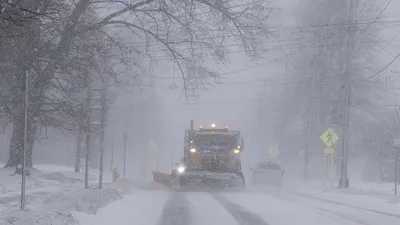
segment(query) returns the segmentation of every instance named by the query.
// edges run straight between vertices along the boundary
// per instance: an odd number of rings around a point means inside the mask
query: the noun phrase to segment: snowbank
[[[4,217],[2,221],[0,218],[0,224],[9,225],[7,224],[18,225],[30,225],[34,224],[47,225],[79,225],[79,221],[75,220],[70,212],[54,212],[42,214],[35,213],[31,212],[27,212],[15,211]]]
[[[44,199],[42,204],[27,205],[27,212],[21,212],[17,209],[7,210],[0,214],[0,224],[8,225],[9,224],[27,225],[34,224],[50,224],[54,225],[73,224],[78,224],[74,219],[70,211],[84,212],[90,214],[94,214],[99,209],[118,199],[122,198],[123,193],[115,189],[108,188],[101,190],[83,190],[60,193],[57,195],[51,195]]]
[[[132,182],[126,181],[119,181],[115,183],[104,183],[102,190],[97,189],[98,175],[95,171],[91,171],[89,181],[91,189],[88,190],[84,189],[84,173],[74,173],[72,168],[47,165],[43,166],[38,166],[32,172],[31,176],[27,177],[26,196],[26,206],[27,212],[19,212],[20,190],[21,175],[12,175],[14,170],[8,169],[0,169],[0,225],[12,225],[50,224],[54,225],[75,224],[79,223],[74,219],[69,211],[77,211],[92,214],[99,209],[116,200],[122,198],[122,196],[130,192],[133,186]],[[105,182],[109,181],[107,176]]]
[[[94,190],[78,190],[65,193],[60,193],[57,195],[50,196],[44,199],[42,206],[43,211],[50,208],[54,210],[58,210],[71,209],[78,211],[89,213],[95,213],[99,208],[103,207],[113,201],[120,199],[123,195],[117,190],[109,188],[101,190],[100,189]],[[34,208],[36,210],[40,209],[39,205],[34,206],[30,206],[30,208]]]
[[[162,214],[164,206],[170,197],[168,192],[156,190],[145,190],[137,189],[133,194],[125,196],[121,200],[113,202],[102,208],[94,215],[81,212],[72,212],[74,218],[78,220],[80,225],[109,225],[113,224],[120,225],[130,225],[134,224],[143,225],[157,225]]]

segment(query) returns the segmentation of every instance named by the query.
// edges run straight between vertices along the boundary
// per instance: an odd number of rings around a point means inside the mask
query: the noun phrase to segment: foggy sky
[[[274,144],[272,135],[273,131],[265,134],[265,139],[252,140],[252,128],[250,124],[258,122],[255,114],[258,94],[263,91],[271,94],[271,103],[275,96],[283,94],[283,89],[281,85],[262,87],[264,79],[279,79],[285,74],[285,65],[283,60],[257,67],[257,63],[262,64],[282,56],[282,52],[272,50],[257,62],[251,62],[242,54],[235,53],[231,55],[231,64],[219,65],[211,61],[206,62],[213,68],[217,68],[222,73],[229,73],[222,76],[224,84],[211,87],[209,92],[203,92],[195,105],[187,105],[181,90],[182,86],[178,79],[176,83],[180,89],[171,92],[168,88],[172,81],[167,79],[155,79],[154,87],[147,87],[145,91],[140,91],[133,89],[126,91],[121,91],[108,120],[106,143],[108,151],[106,160],[109,160],[109,150],[113,147],[116,152],[116,160],[121,163],[123,143],[122,134],[124,130],[131,132],[134,128],[134,113],[129,107],[141,96],[145,96],[150,92],[154,92],[157,97],[157,104],[161,106],[154,115],[159,118],[154,121],[162,121],[162,124],[154,125],[154,135],[144,138],[143,142],[154,140],[158,146],[157,152],[149,155],[148,171],[155,169],[155,162],[160,159],[160,170],[171,171],[171,157],[174,164],[182,155],[184,129],[189,128],[189,123],[191,119],[195,120],[195,126],[202,125],[207,126],[211,123],[215,123],[221,127],[226,125],[233,129],[240,129],[245,139],[246,152],[244,154],[244,159],[252,159],[244,162],[248,167],[255,158],[261,154],[266,154],[267,149]],[[54,154],[48,154],[49,158],[60,157],[59,151],[68,155],[76,150],[75,137],[66,137],[56,132],[49,134],[49,139],[38,142],[35,147],[35,152],[53,152]],[[295,4],[299,0],[284,0],[277,3],[284,9],[281,15],[276,16],[270,21],[270,25],[296,25],[296,22],[292,16]],[[397,55],[400,47],[390,46],[377,57],[384,65],[393,59],[393,55]],[[400,1],[394,1],[384,14],[384,20],[397,20],[400,16],[397,11],[400,6]],[[398,26],[383,26],[381,33],[382,39],[389,40],[393,38],[398,31]],[[137,149],[133,152],[134,144],[129,144],[130,157],[141,160],[146,150],[142,143],[142,153],[137,156]],[[168,70],[155,70],[155,77],[172,77],[173,74],[170,67]],[[7,137],[2,137],[1,146],[3,156],[7,156],[8,146]],[[392,45],[400,46],[399,40],[393,40]],[[399,69],[399,63],[393,64],[392,69]],[[280,43],[272,43],[267,47],[272,47]],[[270,105],[272,110],[279,105]],[[68,162],[73,163],[73,158],[69,158]],[[65,156],[63,160],[53,160],[57,162],[65,161]],[[133,171],[140,167],[132,166]],[[58,150],[53,150],[55,144]],[[386,44],[380,43],[381,48]],[[4,161],[6,157],[0,157]]]

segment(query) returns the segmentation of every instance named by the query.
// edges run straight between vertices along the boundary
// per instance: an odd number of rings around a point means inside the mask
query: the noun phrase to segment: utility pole
[[[124,160],[123,173],[123,177],[124,181],[126,177],[126,155],[127,151],[126,153],[127,149],[126,147],[127,139],[127,135],[126,130],[123,135],[124,147],[123,162]]]
[[[285,78],[284,85],[284,104],[286,104],[287,98],[287,92],[288,76],[288,64],[286,60],[285,65],[285,76],[284,80]]]
[[[111,161],[110,166],[111,164],[110,169],[111,173],[113,170],[114,155],[114,143],[112,143],[111,150]]]
[[[103,183],[103,177],[104,165],[103,167],[104,159],[104,141],[106,113],[106,100],[107,102],[106,91],[104,84],[101,91],[101,118],[100,123],[101,121],[101,137],[100,156],[100,165],[99,184],[99,189],[102,189]]]
[[[397,195],[399,182],[399,173],[400,167],[399,169],[400,151],[400,138],[396,131],[396,135],[393,142],[394,150],[395,161],[394,174],[394,195]],[[397,124],[399,120],[398,121],[399,117],[400,105],[388,105],[391,106],[395,106],[396,116],[396,118],[395,123]]]
[[[260,107],[259,111],[261,122],[261,124],[262,134],[266,135],[268,131],[267,128],[268,126],[265,125],[265,121],[266,121],[264,117],[265,117],[267,101],[267,79],[264,79],[263,86],[263,95],[261,99],[260,100],[261,102],[259,107]],[[264,141],[265,142],[266,142],[265,138]],[[268,143],[263,143],[266,144]]]
[[[25,197],[26,183],[26,158],[28,143],[27,144],[28,126],[28,116],[29,96],[29,72],[25,70],[25,102],[24,123],[24,142],[22,166],[22,170],[21,175],[22,175],[21,188],[21,190],[20,210],[25,212],[25,205],[26,201]]]
[[[81,151],[81,136],[82,136],[80,128],[78,128],[77,139],[77,146],[75,158],[75,165],[74,172],[76,173],[80,173],[80,167]]]
[[[312,67],[310,75],[309,86],[309,96],[308,101],[309,99],[308,106],[309,104],[308,118],[307,133],[306,146],[306,150],[304,156],[304,165],[303,180],[307,182],[309,176],[308,172],[310,159],[312,148],[312,135],[313,113],[313,105],[314,101],[313,97],[314,93],[313,88],[314,90],[314,79],[316,72],[316,63],[317,57],[316,50],[313,50],[312,60]],[[317,22],[317,17],[315,12],[314,15],[314,22]],[[317,34],[316,32],[314,35],[314,40],[315,42],[315,37]]]
[[[306,181],[308,180],[308,171],[310,158],[311,152],[312,146],[311,148],[312,138],[312,132],[313,112],[313,95],[314,81],[313,83],[314,78],[316,63],[315,53],[313,56],[313,60],[312,71],[310,75],[309,92],[309,103],[308,120],[307,131],[306,150],[304,156],[304,167],[303,180]]]
[[[347,171],[348,157],[349,123],[349,110],[351,90],[350,84],[351,60],[352,46],[351,46],[353,38],[354,32],[354,12],[355,4],[354,0],[350,0],[349,14],[350,20],[348,31],[346,59],[347,59],[346,64],[346,70],[342,77],[344,92],[344,115],[343,113],[344,122],[342,127],[343,131],[342,132],[343,136],[342,141],[342,165],[341,178],[339,182],[339,188],[349,188],[349,183]]]
[[[87,90],[87,100],[85,112],[86,122],[86,143],[85,147],[86,147],[85,166],[85,189],[89,189],[89,168],[90,148],[90,136],[91,130],[90,119],[91,121],[90,105],[91,91],[89,87]]]
[[[84,105],[82,102],[80,105],[80,117],[78,126],[77,141],[77,147],[75,159],[75,171],[76,173],[80,173],[81,162],[82,152],[82,145],[84,130],[85,116],[85,112]]]
[[[400,151],[398,147],[396,147],[395,154],[395,177],[394,181],[395,195],[397,195],[398,182],[399,166],[399,157]]]

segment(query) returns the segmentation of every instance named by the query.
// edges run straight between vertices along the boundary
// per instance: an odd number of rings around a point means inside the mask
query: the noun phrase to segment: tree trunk
[[[77,139],[77,148],[75,158],[75,171],[76,173],[80,173],[81,162],[82,154],[83,137],[85,132],[84,133],[83,126],[79,126],[78,130]]]
[[[382,184],[384,181],[384,156],[382,151],[380,148],[379,153],[379,158],[380,174],[380,180]]]
[[[12,135],[10,143],[9,152],[9,158],[5,167],[15,167],[22,162],[22,157],[23,151],[22,153],[23,148],[23,144],[24,138],[23,139],[24,131],[24,126],[23,122],[19,121],[15,121],[14,123]]]
[[[36,137],[37,128],[36,124],[32,124],[31,122],[28,126],[28,136],[27,143],[28,145],[26,157],[27,159],[26,164],[28,168],[31,168],[33,165],[33,149]]]
[[[20,114],[14,122],[13,130],[9,150],[9,158],[5,167],[15,167],[23,163],[24,138],[24,114]],[[28,168],[32,167],[32,154],[35,136],[37,129],[32,123],[28,123],[28,133],[27,142],[28,146],[26,154],[26,165]]]

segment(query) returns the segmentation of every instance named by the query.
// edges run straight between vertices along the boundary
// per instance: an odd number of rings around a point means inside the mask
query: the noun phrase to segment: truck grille
[[[202,159],[201,164],[202,169],[203,171],[216,172],[221,172],[226,170],[226,167],[224,163],[219,161],[220,160],[212,159]]]

